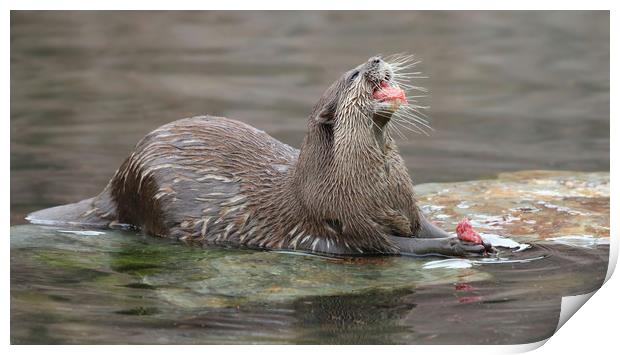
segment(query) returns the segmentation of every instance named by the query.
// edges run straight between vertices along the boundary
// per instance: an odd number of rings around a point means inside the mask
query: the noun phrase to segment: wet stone
[[[553,240],[567,236],[581,236],[587,238],[609,238],[609,173],[588,173],[548,171],[522,171],[518,172],[500,174],[498,179],[455,183],[429,184],[418,185],[416,188],[421,206],[431,220],[446,230],[453,232],[457,223],[463,218],[470,218],[474,227],[481,232],[504,236],[520,241],[545,240]]]

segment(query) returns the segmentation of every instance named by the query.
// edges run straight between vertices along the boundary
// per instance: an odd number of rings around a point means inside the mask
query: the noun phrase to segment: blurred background
[[[344,72],[376,54],[414,53],[424,61],[417,68],[430,77],[414,82],[431,90],[425,101],[434,131],[429,137],[412,133],[397,142],[415,183],[455,181],[494,177],[498,172],[529,169],[609,171],[609,12],[474,12],[393,11],[389,12],[66,12],[57,11],[37,12],[11,11],[11,224],[20,224],[28,211],[80,200],[98,194],[141,137],[162,124],[185,117],[206,114],[221,115],[242,120],[297,148],[304,135],[307,114],[325,89]]]

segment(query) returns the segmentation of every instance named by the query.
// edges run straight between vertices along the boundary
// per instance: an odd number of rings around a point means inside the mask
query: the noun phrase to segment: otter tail
[[[95,197],[75,203],[48,208],[31,213],[25,219],[34,224],[51,225],[68,225],[98,228],[105,228],[110,226],[111,222],[116,220],[116,209],[109,193],[109,189],[107,187],[101,194]]]

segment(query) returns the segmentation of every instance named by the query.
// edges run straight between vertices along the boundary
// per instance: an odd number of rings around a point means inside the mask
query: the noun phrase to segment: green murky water
[[[15,344],[167,343],[186,344],[228,343],[519,343],[539,340],[550,335],[557,324],[561,296],[588,292],[600,286],[606,270],[608,245],[580,248],[556,244],[535,245],[519,254],[504,250],[501,255],[508,260],[533,259],[528,263],[485,264],[483,258],[464,264],[443,259],[394,257],[341,260],[293,254],[214,248],[210,249],[192,248],[175,242],[123,231],[107,231],[98,235],[71,234],[68,229],[26,225],[11,227],[11,342]]]

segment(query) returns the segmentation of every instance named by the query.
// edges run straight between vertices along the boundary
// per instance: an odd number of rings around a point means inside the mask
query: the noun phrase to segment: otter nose
[[[373,56],[375,57],[371,57],[368,61],[371,65],[375,66],[378,65],[382,62],[382,58],[379,56]]]

